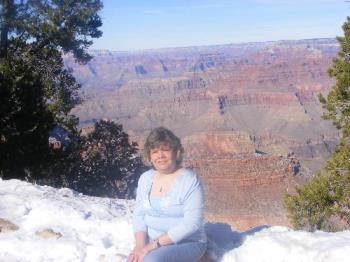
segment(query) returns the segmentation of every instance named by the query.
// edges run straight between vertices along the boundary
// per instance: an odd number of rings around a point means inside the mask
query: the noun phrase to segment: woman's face
[[[158,172],[166,174],[174,172],[176,168],[176,158],[174,150],[168,145],[161,145],[158,147],[150,150],[150,159],[153,166]]]

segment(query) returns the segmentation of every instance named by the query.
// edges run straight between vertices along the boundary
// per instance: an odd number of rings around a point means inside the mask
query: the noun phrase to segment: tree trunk
[[[14,14],[13,9],[14,5],[13,0],[2,0],[0,3],[2,7],[2,11],[0,14],[2,22],[0,25],[0,32],[1,30],[0,37],[0,63],[3,63],[7,56],[8,44],[8,38],[9,26],[12,14],[13,15]]]

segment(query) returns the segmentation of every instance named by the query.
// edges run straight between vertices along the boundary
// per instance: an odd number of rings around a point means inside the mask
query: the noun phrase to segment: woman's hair
[[[143,159],[146,165],[151,165],[150,160],[150,154],[151,150],[159,147],[163,145],[166,145],[171,147],[176,156],[176,165],[178,166],[181,164],[183,156],[184,150],[181,144],[180,139],[176,136],[170,130],[163,127],[158,127],[154,129],[153,129],[148,136],[144,145],[143,154]]]

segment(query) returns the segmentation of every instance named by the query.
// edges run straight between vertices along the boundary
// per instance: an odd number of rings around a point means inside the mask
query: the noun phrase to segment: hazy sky
[[[117,51],[121,51],[168,47],[207,45],[297,39],[324,38],[342,35],[341,27],[350,11],[350,4],[344,0],[204,0],[103,0],[104,8],[101,14],[103,21],[103,37],[94,41],[93,49],[107,49]]]

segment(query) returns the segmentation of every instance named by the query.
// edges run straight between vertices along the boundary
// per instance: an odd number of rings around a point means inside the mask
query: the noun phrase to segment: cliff
[[[292,190],[296,184],[301,183],[322,166],[337,144],[339,135],[330,123],[321,119],[322,108],[317,98],[318,93],[326,94],[333,84],[326,72],[338,50],[338,45],[334,39],[315,39],[311,40],[287,41],[155,50],[129,53],[105,52],[94,52],[95,58],[86,66],[77,65],[70,56],[65,56],[65,62],[68,67],[73,67],[76,76],[83,86],[82,93],[86,100],[71,112],[79,116],[81,126],[85,128],[101,118],[108,118],[123,124],[125,130],[141,145],[149,131],[156,126],[165,126],[171,129],[182,139],[186,152],[186,163],[193,164],[204,181],[208,198],[208,218],[216,214],[216,219],[235,221],[235,225],[243,229],[261,223],[287,223],[283,211],[281,199],[285,192]]]

